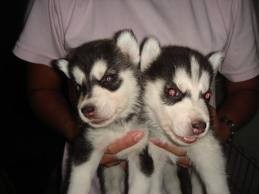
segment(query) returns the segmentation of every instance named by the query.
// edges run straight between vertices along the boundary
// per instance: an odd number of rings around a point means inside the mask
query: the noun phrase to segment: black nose
[[[85,105],[85,106],[81,108],[81,111],[84,115],[85,116],[88,118],[90,118],[94,116],[95,112],[95,106],[90,104],[89,105]]]
[[[198,135],[204,132],[206,128],[206,123],[202,121],[193,121],[191,125],[192,125],[193,133],[196,135]]]

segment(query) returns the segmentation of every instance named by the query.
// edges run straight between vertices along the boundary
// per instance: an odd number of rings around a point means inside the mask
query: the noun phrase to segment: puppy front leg
[[[195,144],[192,145],[188,153],[189,156],[192,161],[194,166],[199,173],[203,182],[204,182],[206,190],[208,194],[230,194],[227,182],[226,172],[225,167],[225,163],[222,150],[221,149],[219,142],[210,133],[205,137],[203,137],[200,141]]]
[[[176,164],[174,164],[167,162],[164,167],[163,171],[164,177],[163,176],[164,187],[167,194],[182,194],[179,178],[177,174],[177,168]],[[196,194],[195,192],[194,194]]]
[[[69,178],[69,182],[67,194],[88,194],[90,190],[91,186],[92,180],[99,164],[101,158],[103,154],[101,152],[97,151],[93,151],[87,161],[83,162],[79,164],[76,164],[72,162],[70,180]]]
[[[132,154],[129,158],[129,177],[128,175],[129,194],[146,194],[148,193],[151,179],[151,175],[153,171],[153,164],[152,160],[148,154],[147,151],[143,151],[143,155],[139,154]]]
[[[154,171],[151,177],[150,190],[149,194],[157,194],[163,193],[163,188],[162,182],[164,178],[164,167],[167,162],[168,158],[170,158],[167,152],[150,143],[149,146],[149,150],[150,154],[152,157],[154,165]]]
[[[169,191],[165,193],[172,194],[170,193],[177,194],[181,194],[179,183],[176,170],[177,172],[176,166],[177,156],[169,152],[164,149],[157,146],[150,142],[149,147],[149,151],[152,158],[154,162],[154,173],[153,171],[150,187],[150,194],[164,193],[164,190]]]
[[[111,167],[101,169],[103,170],[102,174],[104,182],[103,188],[105,192],[105,194],[123,194],[125,190],[125,182],[124,184],[125,178],[125,169],[120,165],[116,165]]]
[[[195,170],[193,168],[193,172],[191,172],[191,179],[192,189],[192,193],[197,194],[202,194],[204,193],[203,190],[202,182],[201,182],[200,178]]]

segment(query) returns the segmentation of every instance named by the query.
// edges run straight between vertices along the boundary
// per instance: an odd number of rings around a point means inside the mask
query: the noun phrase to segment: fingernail
[[[157,139],[153,138],[151,138],[150,141],[155,144],[157,145],[161,145],[163,143]]]
[[[140,138],[141,140],[144,135],[144,133],[139,131],[137,133],[136,131],[133,135],[134,142],[135,140],[136,142],[140,140]]]

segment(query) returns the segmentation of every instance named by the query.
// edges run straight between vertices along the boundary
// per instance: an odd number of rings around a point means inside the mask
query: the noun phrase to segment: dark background
[[[26,7],[28,0],[16,0],[9,3],[1,8],[6,9],[7,13],[2,14],[2,31],[5,35],[2,35],[1,64],[1,92],[2,112],[1,116],[0,151],[0,194],[24,193],[28,194],[32,193],[36,194],[45,193],[55,193],[55,188],[58,184],[61,158],[63,153],[64,139],[53,130],[46,126],[34,116],[30,109],[26,96],[26,81],[25,62],[15,57],[12,53],[13,47],[22,29]],[[259,158],[259,154],[258,149],[259,145],[258,141],[259,133],[259,114],[257,114],[250,124],[238,134],[235,140],[237,144],[244,146],[245,152],[255,157]],[[257,10],[259,10],[259,2],[255,1]],[[46,191],[46,189],[51,188],[51,190]]]
[[[46,126],[34,116],[30,109],[26,96],[26,81],[25,62],[17,58],[12,54],[12,50],[17,39],[23,27],[24,18],[26,7],[28,0],[9,1],[5,6],[2,6],[2,18],[3,24],[1,28],[2,34],[1,46],[3,46],[1,54],[1,101],[2,105],[1,114],[0,151],[0,194],[11,194],[16,193],[37,194],[44,193],[49,184],[53,184],[52,179],[56,180],[55,176],[59,176],[56,173],[60,164],[63,149],[64,139],[53,130]]]

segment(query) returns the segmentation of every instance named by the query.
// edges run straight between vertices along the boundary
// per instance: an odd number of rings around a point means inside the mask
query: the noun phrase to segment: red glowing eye
[[[183,95],[179,89],[175,88],[169,88],[167,91],[167,95],[173,97],[177,98],[181,98]]]
[[[207,92],[203,94],[203,98],[206,100],[210,100],[210,99],[212,95],[211,91],[207,91]]]
[[[164,92],[166,99],[168,99],[168,101],[172,102],[176,102],[181,100],[184,96],[184,94],[179,90],[180,89],[176,87],[178,86],[172,85],[168,86],[170,85],[166,86]]]
[[[168,90],[168,95],[171,96],[176,96],[177,95],[177,91],[175,89],[171,88],[169,89]]]

